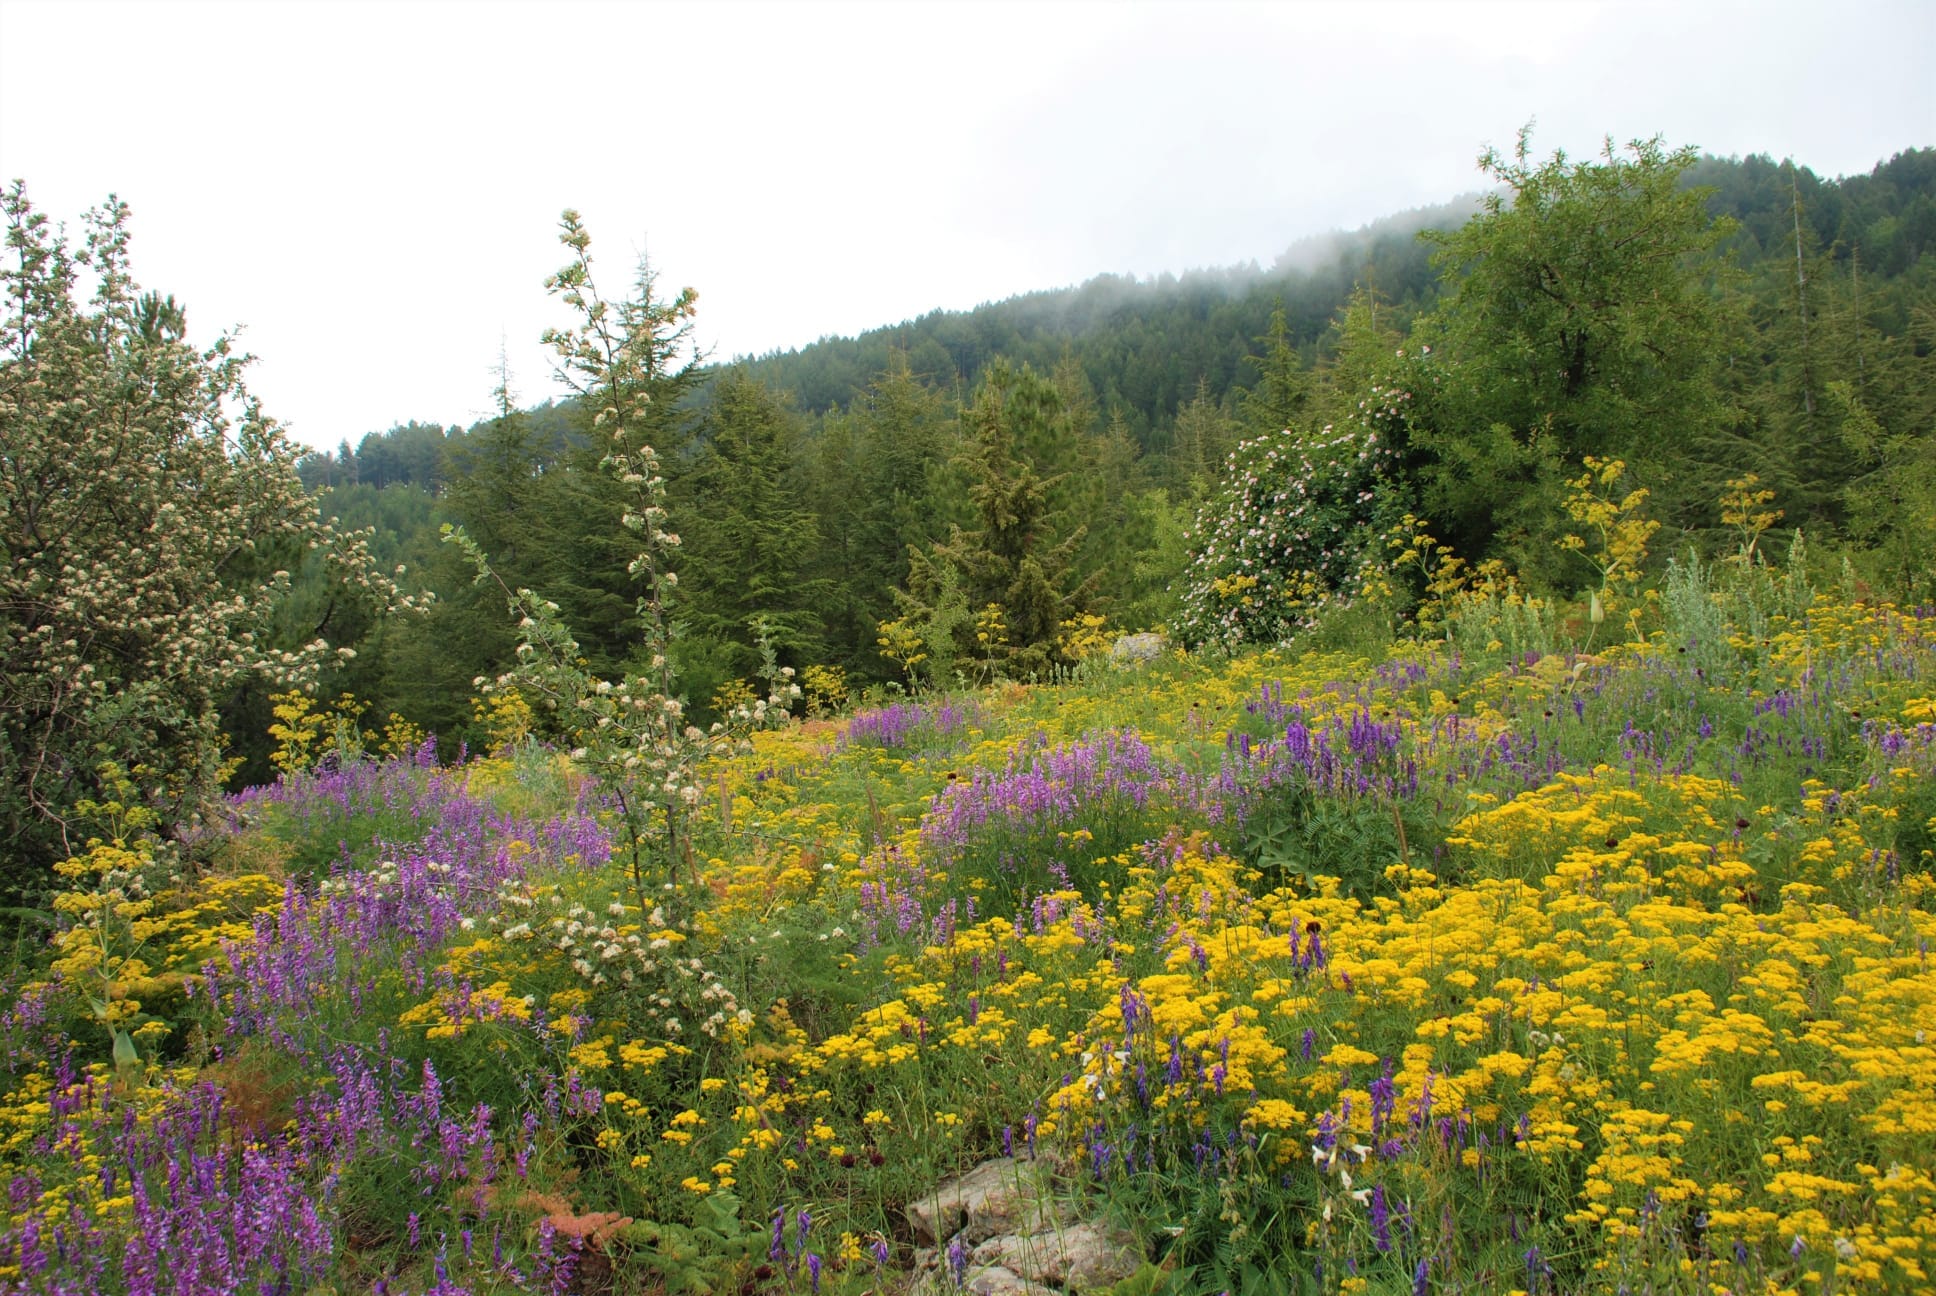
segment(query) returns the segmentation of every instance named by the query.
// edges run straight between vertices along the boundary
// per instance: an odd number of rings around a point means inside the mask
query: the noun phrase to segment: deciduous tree
[[[0,786],[0,818],[9,835],[1,884],[18,893],[38,887],[51,860],[82,845],[92,828],[76,806],[96,795],[110,766],[128,775],[163,824],[181,824],[205,808],[220,788],[223,764],[218,708],[245,680],[263,675],[282,688],[303,688],[348,647],[339,628],[404,601],[392,584],[372,572],[362,541],[323,522],[296,474],[297,450],[244,386],[247,358],[228,334],[199,352],[187,342],[184,311],[170,300],[144,297],[131,276],[128,207],[113,198],[87,215],[78,249],[34,209],[17,181],[3,196],[8,263],[0,268],[6,299],[0,331]],[[338,577],[333,595],[299,635],[278,634],[276,619],[291,590],[290,571],[314,550],[329,554]]]
[[[1469,553],[1498,535],[1511,535],[1525,516],[1553,517],[1564,483],[1585,455],[1627,460],[1671,518],[1714,498],[1695,466],[1733,417],[1712,377],[1722,355],[1721,308],[1709,282],[1719,268],[1712,255],[1732,226],[1705,211],[1705,192],[1679,183],[1697,156],[1691,148],[1668,150],[1658,138],[1604,149],[1597,161],[1575,162],[1561,152],[1535,162],[1528,126],[1510,157],[1488,149],[1479,167],[1496,186],[1478,216],[1456,231],[1432,234],[1447,293],[1435,317],[1415,328],[1413,341],[1441,346],[1456,370],[1426,427],[1427,444],[1439,461],[1428,473],[1427,513],[1453,529],[1455,546]],[[1548,548],[1542,536],[1525,553]]]

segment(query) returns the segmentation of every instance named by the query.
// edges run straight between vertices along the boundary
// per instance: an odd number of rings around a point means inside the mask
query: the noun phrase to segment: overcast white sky
[[[1723,155],[1771,152],[1833,175],[1862,171],[1902,148],[1936,144],[1936,2],[1816,3],[1216,4],[552,4],[0,3],[0,179],[25,178],[36,206],[68,221],[112,191],[132,204],[136,277],[185,301],[197,341],[238,323],[260,362],[252,385],[299,439],[325,447],[409,419],[466,424],[487,411],[501,337],[527,402],[554,391],[539,331],[564,319],[541,283],[564,259],[554,237],[561,208],[581,209],[615,288],[646,249],[668,286],[699,289],[699,334],[717,358],[769,351],[1109,272],[1149,274],[1272,258],[1300,236],[1357,225],[1476,188],[1475,154],[1536,117],[1539,152],[1658,134]]]

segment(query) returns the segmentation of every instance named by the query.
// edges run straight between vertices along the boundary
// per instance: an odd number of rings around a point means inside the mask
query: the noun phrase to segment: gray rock
[[[1059,1296],[1053,1289],[1037,1284],[1004,1267],[970,1265],[964,1273],[962,1285],[957,1289],[951,1274],[945,1268],[925,1274],[910,1290],[910,1296],[955,1296],[960,1292],[972,1293],[976,1296]]]
[[[970,1256],[970,1264],[997,1266],[1032,1280],[1078,1292],[1105,1288],[1136,1274],[1144,1259],[1140,1244],[1132,1235],[1099,1223],[1085,1222],[1039,1232],[996,1236],[979,1243]]]
[[[1059,1217],[1046,1170],[1035,1162],[1014,1158],[998,1158],[980,1164],[967,1173],[942,1184],[933,1192],[908,1204],[905,1213],[918,1243],[934,1247],[959,1234],[966,1246],[1001,1233],[1027,1233],[1054,1226]]]
[[[1120,636],[1112,647],[1110,655],[1112,661],[1120,666],[1151,661],[1159,657],[1167,647],[1167,641],[1163,635],[1151,632],[1146,632]]]

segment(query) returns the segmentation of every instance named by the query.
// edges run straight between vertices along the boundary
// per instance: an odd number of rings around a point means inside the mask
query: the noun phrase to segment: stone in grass
[[[1156,660],[1168,646],[1165,637],[1159,633],[1145,632],[1120,636],[1112,646],[1110,654],[1112,662],[1118,665],[1130,665]]]
[[[1145,1259],[1140,1245],[1134,1235],[1098,1222],[1084,1222],[1026,1235],[1011,1234],[992,1237],[977,1245],[969,1257],[970,1265],[998,1266],[1034,1282],[1046,1283],[1074,1292],[1093,1291],[1109,1287],[1137,1273]]]
[[[1054,1227],[1060,1218],[1047,1169],[1034,1161],[1003,1157],[984,1162],[963,1175],[943,1183],[931,1193],[908,1204],[906,1214],[916,1240],[923,1245],[937,1246],[959,1235],[967,1246],[1002,1233],[1026,1233]]]
[[[971,1266],[964,1271],[959,1287],[945,1267],[925,1273],[910,1290],[910,1296],[957,1296],[961,1293],[971,1293],[975,1296],[1062,1296],[1054,1290],[1026,1279],[1008,1269],[998,1266]]]

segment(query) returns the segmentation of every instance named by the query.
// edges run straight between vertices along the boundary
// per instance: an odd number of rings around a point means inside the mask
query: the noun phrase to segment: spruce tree
[[[1214,491],[1222,476],[1225,460],[1238,439],[1237,425],[1225,412],[1221,404],[1212,394],[1207,376],[1199,376],[1192,400],[1176,409],[1169,483],[1178,498],[1187,501],[1200,500]]]
[[[578,533],[560,523],[569,516],[557,503],[563,476],[549,472],[528,415],[516,406],[507,361],[501,355],[494,397],[496,415],[445,449],[450,484],[441,501],[444,515],[465,529],[492,558],[496,570],[512,588],[547,588],[552,582],[552,567]],[[386,657],[384,693],[387,703],[449,741],[468,734],[473,722],[469,700],[475,678],[494,676],[510,668],[516,637],[505,617],[501,591],[476,584],[469,561],[449,547],[440,545],[429,561],[431,577],[440,594],[427,616],[400,629]]]
[[[956,437],[948,401],[912,371],[905,353],[891,352],[886,367],[846,409],[825,416],[814,455],[813,499],[822,539],[817,573],[828,585],[824,615],[831,648],[843,665],[873,675],[881,672],[876,650],[879,624],[894,617],[893,587],[905,577],[910,548],[923,549],[946,534],[948,518],[960,508],[943,476]]]
[[[688,634],[711,640],[735,676],[749,676],[760,663],[753,626],[761,623],[782,660],[799,665],[818,658],[823,627],[816,609],[826,600],[828,581],[806,574],[819,540],[816,519],[802,501],[795,460],[799,421],[782,394],[737,368],[724,372],[714,383],[711,405],[701,423],[703,445],[688,476],[686,495],[700,504],[691,514],[684,536],[685,623]]]
[[[1090,585],[1072,587],[1070,565],[1083,530],[1059,537],[1049,499],[1060,478],[1042,475],[1018,449],[1019,436],[1053,418],[1055,389],[1026,367],[1019,371],[999,360],[991,364],[975,400],[963,416],[966,444],[961,460],[970,482],[967,493],[979,524],[972,529],[953,527],[948,541],[912,551],[906,605],[920,613],[942,588],[942,568],[958,572],[972,609],[996,608],[1005,644],[983,643],[984,650],[1014,676],[1040,675],[1059,660],[1054,646],[1063,622],[1087,603]]]
[[[1240,396],[1238,413],[1244,434],[1249,437],[1265,436],[1292,427],[1299,419],[1310,393],[1310,380],[1291,341],[1287,313],[1281,298],[1272,312],[1267,333],[1256,341],[1263,345],[1262,355],[1250,357],[1250,363],[1259,371],[1256,384]]]

